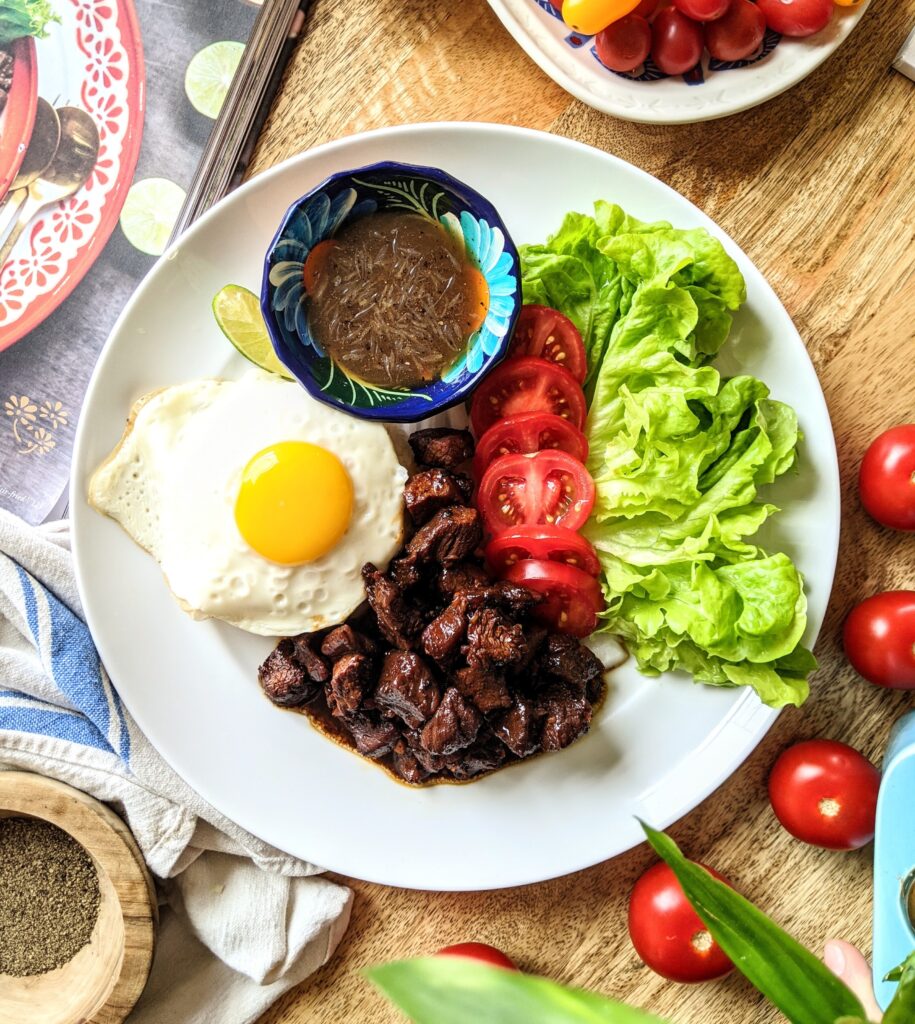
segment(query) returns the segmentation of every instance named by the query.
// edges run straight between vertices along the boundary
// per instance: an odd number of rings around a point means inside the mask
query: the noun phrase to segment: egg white
[[[260,372],[238,381],[200,380],[169,387],[141,398],[134,406],[119,445],[92,476],[88,491],[90,505],[117,521],[133,539],[157,560],[178,603],[195,618],[218,618],[256,634],[278,636],[317,630],[343,621],[365,598],[360,568],[368,560],[383,568],[401,545],[403,530],[403,486],[407,477],[384,426],[351,417],[314,400],[297,384]],[[280,441],[306,441],[334,452],[348,472],[354,491],[352,518],[344,536],[332,550],[314,561],[298,566],[279,565],[262,557],[245,542],[236,525],[234,509],[243,470],[251,457],[266,447]]]

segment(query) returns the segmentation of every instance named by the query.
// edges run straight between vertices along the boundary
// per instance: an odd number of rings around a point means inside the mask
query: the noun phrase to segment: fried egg
[[[406,477],[385,427],[349,416],[312,399],[298,384],[258,373],[239,381],[201,380],[170,387],[141,398],[133,408],[121,442],[90,479],[89,503],[118,522],[128,534],[157,560],[178,603],[195,618],[217,618],[254,633],[276,636],[316,630],[343,621],[365,599],[360,567],[369,560],[383,568],[401,545],[403,527],[402,493]]]

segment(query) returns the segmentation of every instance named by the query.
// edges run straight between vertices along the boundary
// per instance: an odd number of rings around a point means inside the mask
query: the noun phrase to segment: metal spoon
[[[62,107],[57,110],[61,126],[60,143],[50,164],[29,186],[27,199],[23,203],[17,220],[0,252],[0,266],[5,262],[22,232],[37,212],[44,207],[66,198],[78,191],[89,177],[97,161],[99,146],[99,134],[94,120],[82,110],[72,107]]]
[[[22,204],[27,198],[29,185],[48,168],[57,151],[61,136],[60,118],[52,105],[40,97],[37,102],[36,114],[31,138],[20,168],[0,209],[0,239],[14,221]]]

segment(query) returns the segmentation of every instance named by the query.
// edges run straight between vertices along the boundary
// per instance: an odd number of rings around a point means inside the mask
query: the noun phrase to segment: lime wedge
[[[220,328],[236,349],[247,359],[264,370],[278,374],[287,379],[293,379],[289,373],[276,356],[264,323],[257,296],[246,288],[236,285],[226,285],[214,298],[212,305],[213,313]]]
[[[164,251],[187,194],[179,185],[165,178],[149,178],[135,182],[128,192],[120,217],[120,225],[129,242],[142,252],[155,256],[161,255]]]
[[[211,44],[196,53],[189,63],[185,75],[185,91],[189,100],[198,112],[210,118],[217,119],[244,50],[244,43],[232,41],[220,41]]]

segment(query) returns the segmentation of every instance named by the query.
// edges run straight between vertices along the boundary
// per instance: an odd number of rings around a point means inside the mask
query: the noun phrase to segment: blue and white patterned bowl
[[[277,357],[315,398],[364,418],[404,422],[418,421],[467,398],[480,379],[503,358],[521,305],[518,252],[496,210],[484,197],[440,169],[385,162],[333,175],[290,207],[266,255],[261,297],[262,312]],[[487,314],[481,327],[469,338],[465,352],[439,380],[412,388],[383,388],[352,376],[326,354],[308,327],[308,299],[303,280],[304,265],[311,249],[349,223],[377,211],[413,212],[437,221],[463,244],[468,256],[484,275],[489,293]]]

